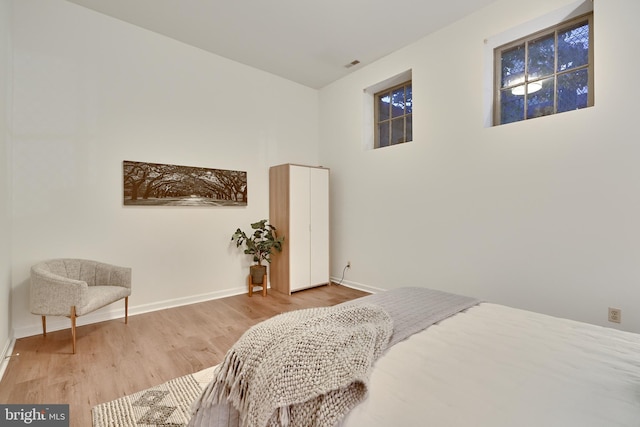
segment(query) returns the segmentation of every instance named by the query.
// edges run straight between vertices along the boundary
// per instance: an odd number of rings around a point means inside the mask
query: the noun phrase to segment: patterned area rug
[[[174,379],[159,385],[110,402],[103,403],[92,408],[93,427],[143,427],[186,426],[190,418],[190,408],[192,403],[200,394],[203,388],[211,381],[215,366],[199,372]]]

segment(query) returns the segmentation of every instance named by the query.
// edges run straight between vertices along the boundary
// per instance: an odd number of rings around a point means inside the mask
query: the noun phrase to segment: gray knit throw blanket
[[[334,426],[346,413],[366,397],[370,367],[385,350],[393,329],[392,318],[378,305],[365,305],[314,308],[284,313],[267,320],[249,329],[229,351],[215,373],[213,380],[193,406],[194,410],[228,402],[239,411],[241,427],[290,426],[307,427],[311,426],[328,427]]]

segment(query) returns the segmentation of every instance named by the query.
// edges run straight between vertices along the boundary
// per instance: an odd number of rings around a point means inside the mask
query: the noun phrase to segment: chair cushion
[[[87,293],[86,304],[82,306],[76,307],[76,315],[79,316],[86,314],[128,296],[131,294],[131,290],[128,288],[117,286],[88,286]]]

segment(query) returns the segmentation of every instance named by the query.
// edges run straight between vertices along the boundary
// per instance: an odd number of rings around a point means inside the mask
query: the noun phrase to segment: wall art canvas
[[[247,172],[237,171],[152,163],[129,161],[123,161],[124,205],[153,206],[247,206]]]

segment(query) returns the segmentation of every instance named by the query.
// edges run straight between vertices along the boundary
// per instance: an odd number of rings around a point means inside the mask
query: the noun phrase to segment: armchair
[[[90,260],[76,259],[53,259],[36,264],[31,269],[30,300],[30,312],[42,316],[43,336],[46,336],[46,316],[65,316],[71,318],[71,325],[73,353],[76,354],[76,318],[105,306],[123,298],[125,299],[125,324],[128,323],[128,298],[131,293],[131,268],[112,265]]]

